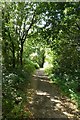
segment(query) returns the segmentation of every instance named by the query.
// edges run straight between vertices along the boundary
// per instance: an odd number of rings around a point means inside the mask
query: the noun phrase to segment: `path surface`
[[[67,118],[67,119],[71,120],[75,119],[73,120],[79,120],[79,112],[76,107],[75,103],[70,101],[71,100],[66,97],[61,95],[60,90],[58,86],[54,84],[53,86],[52,82],[49,79],[44,73],[43,69],[39,69],[41,70],[37,70],[31,82],[27,91],[28,101],[28,105],[27,105],[29,109],[33,115],[34,118],[61,118],[61,119],[62,120],[62,118]]]

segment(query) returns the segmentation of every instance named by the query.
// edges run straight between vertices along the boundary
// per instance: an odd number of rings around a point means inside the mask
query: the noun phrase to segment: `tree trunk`
[[[45,57],[45,52],[43,48],[42,53],[42,62],[41,67],[43,68],[44,67]]]
[[[18,43],[17,55],[17,68],[19,66],[20,60],[20,48]]]
[[[42,69],[44,67],[45,57],[43,54],[42,59]]]
[[[13,54],[13,58],[12,65],[13,63],[13,68],[15,68],[15,48],[13,43],[12,45],[13,49],[12,54]]]
[[[5,45],[3,49],[3,53],[4,63],[7,69],[8,67],[9,69],[9,61],[8,50],[9,50],[6,43],[5,44]],[[5,40],[5,39],[4,38],[4,40]]]
[[[20,55],[20,61],[21,67],[23,64],[23,60],[22,62],[23,54],[23,42],[21,42],[21,46]]]

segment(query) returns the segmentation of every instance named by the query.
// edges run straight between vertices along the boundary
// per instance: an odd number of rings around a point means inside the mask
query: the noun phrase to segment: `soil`
[[[60,89],[58,85],[57,84],[53,84],[51,80],[49,79],[47,75],[46,76],[43,69],[38,69],[40,70],[37,70],[35,74],[34,74],[32,79],[27,90],[28,105],[27,103],[26,107],[28,107],[31,113],[33,118],[59,118],[60,120],[64,119],[69,120],[80,120],[80,111],[78,110],[76,105],[74,101],[72,101],[67,97],[63,95],[62,94]]]

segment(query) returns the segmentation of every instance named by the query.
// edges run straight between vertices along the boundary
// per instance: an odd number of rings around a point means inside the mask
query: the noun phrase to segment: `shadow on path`
[[[66,97],[61,95],[60,90],[58,86],[53,84],[52,83],[49,79],[48,76],[47,77],[44,73],[44,70],[42,69],[40,69],[36,71],[35,75],[34,75],[29,88],[27,92],[28,94],[28,105],[29,109],[33,114],[34,118],[59,118],[63,119],[62,118],[74,120],[78,120],[79,118],[77,117],[79,112],[76,107],[75,103],[73,103]]]

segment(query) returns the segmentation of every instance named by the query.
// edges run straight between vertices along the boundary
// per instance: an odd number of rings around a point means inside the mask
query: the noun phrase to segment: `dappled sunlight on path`
[[[79,118],[79,111],[78,111],[76,106],[75,103],[70,101],[70,99],[64,96],[63,97],[58,86],[57,85],[52,83],[47,76],[47,75],[44,74],[44,70],[42,69],[39,70],[37,70],[31,81],[31,83],[29,89],[27,91],[28,101],[28,105],[26,105],[30,108],[29,109],[33,115],[34,118],[66,118],[70,120],[71,118],[71,120],[75,119],[73,120],[78,120]]]

